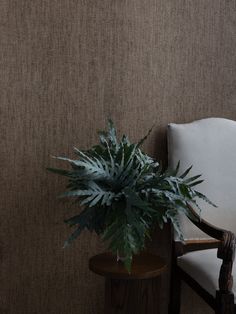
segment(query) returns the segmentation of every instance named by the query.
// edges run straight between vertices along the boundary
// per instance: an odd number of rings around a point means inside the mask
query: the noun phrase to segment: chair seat
[[[220,269],[223,261],[217,258],[217,249],[210,249],[208,250],[202,250],[198,251],[190,252],[180,257],[178,257],[177,262],[178,266],[189,275],[202,287],[210,294],[215,297],[216,293],[216,290],[218,290],[218,281]],[[234,303],[236,303],[236,283],[234,282],[232,290],[234,294]],[[232,274],[235,279],[236,277],[236,269],[234,266]]]

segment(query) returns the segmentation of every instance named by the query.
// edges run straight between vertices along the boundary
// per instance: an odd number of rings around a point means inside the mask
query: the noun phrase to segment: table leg
[[[105,289],[105,314],[160,314],[160,291],[161,277],[150,279],[134,280],[112,279],[106,278]]]

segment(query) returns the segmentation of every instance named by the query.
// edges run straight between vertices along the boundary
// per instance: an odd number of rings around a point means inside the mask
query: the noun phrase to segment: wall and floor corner
[[[70,231],[61,221],[73,213],[66,203],[59,202],[56,197],[64,188],[64,180],[45,172],[46,166],[56,165],[49,155],[70,154],[73,146],[85,148],[96,142],[96,130],[104,128],[107,117],[112,117],[120,133],[128,133],[133,140],[139,140],[154,122],[156,127],[144,147],[147,152],[166,161],[166,126],[168,122],[185,122],[204,117],[217,116],[236,119],[236,31],[236,2],[228,0],[148,0],[111,1],[105,0],[34,0],[0,0],[0,98],[1,170],[0,277],[0,313],[5,314],[99,314],[103,313],[103,279],[88,271],[88,258],[104,248],[95,236],[85,232],[71,249],[61,250],[64,241]],[[169,232],[158,236],[153,246],[159,254],[168,258]],[[184,291],[189,295],[183,306],[183,313],[190,313],[198,300],[188,291]],[[195,313],[211,313],[202,301]],[[163,303],[167,300],[167,286],[163,296]]]

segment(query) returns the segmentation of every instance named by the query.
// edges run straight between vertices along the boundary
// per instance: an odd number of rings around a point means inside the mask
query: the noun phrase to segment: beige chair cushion
[[[183,256],[179,257],[177,261],[179,267],[183,270],[188,274],[207,291],[213,296],[215,297],[216,292],[219,288],[218,285],[218,281],[220,269],[222,262],[223,261],[217,258],[217,249],[212,249],[208,250],[204,250],[192,252],[188,253]],[[232,291],[234,294],[234,299],[236,304],[236,285],[234,282]],[[233,266],[233,277],[236,278],[236,270]]]
[[[191,175],[201,174],[205,181],[196,189],[208,196],[214,203],[218,205],[218,208],[214,208],[202,201],[198,202],[203,209],[202,216],[208,221],[218,226],[232,231],[236,234],[236,122],[221,118],[209,118],[186,124],[169,124],[168,129],[168,147],[169,165],[171,168],[175,167],[180,159],[182,171],[193,164]],[[196,239],[207,238],[207,236],[194,226],[189,221],[186,217],[180,217],[181,225],[185,239]]]

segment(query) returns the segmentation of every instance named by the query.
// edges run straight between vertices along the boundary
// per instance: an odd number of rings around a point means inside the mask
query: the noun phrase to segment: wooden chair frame
[[[232,292],[233,279],[232,274],[232,270],[235,254],[235,246],[236,240],[235,236],[232,232],[218,228],[204,220],[195,212],[193,208],[189,204],[189,208],[191,213],[190,221],[194,224],[201,230],[214,239],[206,240],[198,240],[182,242],[178,241],[173,241],[172,260],[171,283],[171,288],[169,308],[169,314],[180,314],[181,281],[183,280],[197,292],[214,310],[216,314],[236,314],[236,306],[234,303],[234,295]],[[190,276],[177,265],[177,258],[188,252],[192,251],[209,249],[211,248],[218,248],[217,254],[217,258],[221,259],[222,263],[219,275],[218,284],[219,282],[219,288],[216,292],[216,297],[214,297],[210,294]]]

